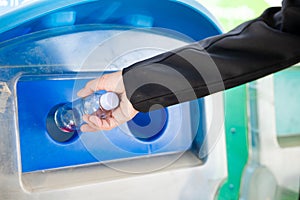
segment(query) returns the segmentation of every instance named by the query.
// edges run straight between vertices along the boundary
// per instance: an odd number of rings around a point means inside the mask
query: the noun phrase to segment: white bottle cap
[[[100,105],[103,109],[108,110],[112,110],[118,107],[119,103],[119,99],[118,95],[112,92],[108,92],[104,94],[100,97]]]

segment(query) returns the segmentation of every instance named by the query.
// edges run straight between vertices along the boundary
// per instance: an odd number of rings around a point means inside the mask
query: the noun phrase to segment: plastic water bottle
[[[110,115],[113,110],[119,106],[119,100],[118,95],[112,92],[108,92],[103,94],[94,93],[84,98],[79,99],[73,102],[67,103],[63,105],[57,109],[54,115],[54,120],[58,128],[64,132],[73,132],[81,126],[84,122],[82,116],[86,114],[91,115],[95,115],[101,119],[105,119]]]

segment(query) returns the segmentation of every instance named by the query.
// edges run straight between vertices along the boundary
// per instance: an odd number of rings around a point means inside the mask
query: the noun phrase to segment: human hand
[[[83,115],[83,119],[87,124],[82,125],[80,129],[83,132],[94,132],[100,130],[110,130],[132,119],[138,112],[138,111],[134,109],[131,103],[127,98],[123,81],[122,72],[121,71],[113,73],[104,75],[87,83],[84,88],[80,90],[77,94],[80,97],[84,97],[89,95],[99,90],[104,90],[114,92],[118,95],[120,99],[120,103],[118,107],[112,111],[110,115],[105,119],[101,119],[94,115]]]

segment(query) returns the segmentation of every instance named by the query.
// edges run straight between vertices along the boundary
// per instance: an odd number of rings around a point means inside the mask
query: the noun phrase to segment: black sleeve
[[[123,79],[127,95],[134,107],[139,111],[144,112],[161,107],[165,107],[179,103],[203,97],[210,94],[237,86],[283,69],[293,65],[300,61],[300,0],[287,0],[283,2],[282,8],[269,8],[258,18],[243,24],[228,33],[206,39],[154,57],[135,64],[123,70]]]

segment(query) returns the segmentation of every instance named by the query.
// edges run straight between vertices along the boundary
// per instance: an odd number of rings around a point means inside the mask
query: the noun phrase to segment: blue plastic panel
[[[58,104],[71,101],[73,94],[76,94],[76,88],[80,88],[88,81],[85,79],[76,79],[36,80],[32,79],[28,80],[21,78],[18,82],[17,87],[19,124],[22,165],[22,171],[26,172],[49,169],[74,165],[84,164],[146,155],[160,153],[185,151],[190,148],[193,140],[191,132],[178,131],[183,130],[180,106],[173,106],[172,108],[159,110],[144,114],[138,115],[124,127],[116,128],[110,131],[106,131],[91,133],[79,133],[78,137],[66,143],[59,143],[51,139],[46,129],[46,118],[49,111],[52,107]],[[170,123],[170,115],[173,115]],[[189,122],[184,124],[190,126]]]

